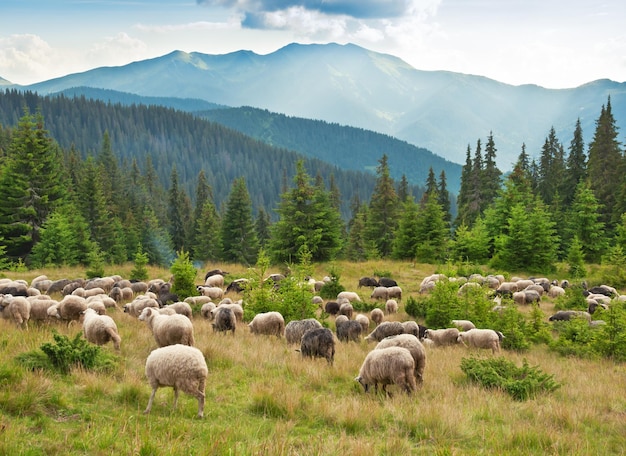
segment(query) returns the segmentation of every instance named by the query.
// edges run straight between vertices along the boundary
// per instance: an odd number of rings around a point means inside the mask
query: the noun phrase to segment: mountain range
[[[567,149],[572,137],[576,121],[580,117],[585,142],[591,141],[601,108],[610,96],[617,127],[626,128],[626,84],[601,79],[572,89],[548,89],[533,85],[512,86],[483,77],[443,71],[420,71],[394,56],[374,52],[352,44],[301,45],[292,44],[266,55],[245,51],[214,55],[176,51],[161,57],[117,67],[103,67],[26,86],[5,86],[51,94],[77,87],[101,88],[149,97],[195,99],[229,107],[250,106],[282,114],[360,128],[388,135],[429,150],[435,154],[456,163],[464,163],[468,144],[473,148],[479,138],[484,144],[491,131],[496,144],[498,166],[504,171],[509,170],[519,154],[523,143],[531,157],[538,157],[550,128],[554,127],[558,137]]]

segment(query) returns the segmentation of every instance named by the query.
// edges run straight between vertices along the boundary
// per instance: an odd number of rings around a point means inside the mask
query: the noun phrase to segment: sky
[[[397,56],[419,70],[443,70],[483,76],[512,85],[535,84],[549,88],[567,88],[604,78],[626,82],[626,0],[253,0],[2,0],[0,4],[0,78],[24,85],[104,66],[117,66],[164,55],[176,50],[209,54],[224,54],[244,49],[267,55],[290,43],[353,43],[368,49]]]

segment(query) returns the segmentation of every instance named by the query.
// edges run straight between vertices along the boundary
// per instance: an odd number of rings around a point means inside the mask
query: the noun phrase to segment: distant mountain
[[[560,140],[567,146],[572,137],[576,120],[580,118],[586,143],[591,140],[602,104],[611,96],[615,120],[623,133],[626,126],[626,83],[599,80],[576,88],[557,90],[530,85],[512,86],[483,77],[440,71],[420,71],[394,56],[378,53],[350,44],[303,45],[292,44],[267,55],[259,55],[249,51],[240,51],[222,55],[210,55],[177,51],[158,58],[136,62],[121,67],[103,67],[24,87],[46,95],[79,86],[108,89],[155,97],[197,98],[228,106],[251,106],[285,114],[367,129],[390,135],[427,149],[451,161],[463,164],[468,143],[473,147],[478,139],[485,140],[491,130],[496,143],[498,164],[503,171],[511,168],[525,143],[530,156],[537,156],[550,129],[554,127]]]
[[[1,77],[0,78],[0,86],[13,86],[13,83]]]

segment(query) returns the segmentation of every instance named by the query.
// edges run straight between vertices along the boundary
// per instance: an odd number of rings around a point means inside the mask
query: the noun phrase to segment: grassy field
[[[334,366],[329,367],[324,360],[305,360],[284,340],[250,335],[247,327],[238,327],[235,335],[213,334],[209,323],[197,315],[194,319],[196,346],[204,352],[209,367],[204,420],[196,419],[197,400],[181,393],[177,410],[172,410],[172,388],[158,390],[151,415],[142,415],[151,392],[144,375],[145,358],[157,346],[145,324],[118,310],[108,311],[116,321],[123,341],[116,368],[110,373],[96,373],[75,369],[67,376],[23,369],[14,359],[18,354],[37,349],[51,338],[52,328],[73,338],[81,329],[79,325],[52,324],[44,325],[31,324],[28,331],[17,329],[10,321],[0,321],[0,454],[55,455],[105,455],[114,454],[165,455],[390,455],[421,454],[464,455],[476,454],[527,455],[531,454],[594,455],[624,454],[626,447],[626,366],[612,362],[562,358],[539,345],[522,354],[506,351],[500,354],[520,365],[524,359],[553,376],[562,386],[557,391],[518,403],[502,392],[484,389],[469,382],[459,368],[461,359],[471,354],[488,357],[490,352],[477,354],[464,347],[428,348],[423,387],[413,397],[394,391],[392,398],[365,392],[354,379],[367,352],[375,345],[365,343],[338,343]],[[378,271],[389,271],[408,295],[416,294],[423,277],[433,272],[432,267],[388,262],[374,262],[362,264],[335,263],[345,288],[355,290],[358,277]],[[56,270],[6,274],[12,278],[30,279],[44,272],[51,278],[82,276],[81,271]],[[217,265],[236,275],[244,271],[241,266]],[[168,278],[168,270],[150,270],[152,277]],[[327,265],[316,265],[316,278],[327,274]],[[540,306],[548,313],[552,304],[544,298]],[[392,319],[403,321],[409,317],[402,311]],[[128,270],[105,271],[127,276]],[[361,289],[361,295],[369,298],[369,289]],[[115,353],[110,344],[103,349]]]

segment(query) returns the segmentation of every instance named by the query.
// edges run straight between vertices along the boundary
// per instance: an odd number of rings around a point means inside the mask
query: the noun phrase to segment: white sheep
[[[309,319],[297,320],[293,320],[288,323],[285,327],[285,336],[287,343],[292,344],[300,344],[303,335],[307,330],[312,329],[322,328],[322,324],[318,320],[314,318],[307,318]]]
[[[180,302],[175,302],[175,303],[164,306],[164,308],[168,308],[173,310],[176,312],[175,313],[183,315],[187,317],[191,320],[192,318],[193,312],[191,307],[189,303],[178,301]]]
[[[394,299],[389,299],[386,301],[385,308],[385,312],[387,315],[394,314],[398,312],[398,302]]]
[[[337,301],[338,301],[343,298],[347,299],[349,301],[361,301],[361,299],[359,295],[355,292],[345,291],[343,291],[337,294]]]
[[[496,331],[489,329],[478,329],[474,328],[467,331],[460,332],[457,338],[457,342],[466,346],[484,349],[491,349],[493,354],[500,351],[500,336]]]
[[[0,295],[0,310],[2,313],[2,317],[6,319],[11,319],[18,326],[27,329],[28,327],[28,320],[30,319],[31,303],[23,296],[14,296],[10,294]]]
[[[210,276],[206,278],[205,283],[204,285],[208,287],[217,287],[222,288],[224,285],[224,276],[220,274],[216,274]]]
[[[208,320],[212,320],[213,316],[212,311],[217,307],[215,303],[211,302],[208,302],[203,304],[201,308],[200,313],[202,317]]]
[[[153,350],[146,360],[145,372],[152,390],[144,415],[150,413],[156,392],[159,387],[171,386],[174,390],[174,400],[173,407],[176,408],[180,390],[198,399],[198,410],[197,417],[201,419],[204,415],[205,392],[206,380],[208,373],[208,368],[203,354],[199,349],[185,345],[175,344]]]
[[[88,307],[85,298],[74,295],[66,295],[58,304],[56,317],[67,322],[69,324],[74,321],[79,321],[82,315],[82,312]]]
[[[426,329],[424,338],[432,340],[435,346],[441,346],[452,345],[457,343],[457,339],[460,332],[457,328],[446,328],[442,329]]]
[[[103,345],[112,340],[115,349],[119,351],[121,341],[115,321],[107,315],[100,315],[93,308],[88,308],[83,311],[83,332],[86,340],[97,345]]]
[[[233,312],[237,320],[237,322],[243,322],[243,317],[244,313],[242,304],[238,301],[237,303],[225,304],[221,304],[216,307],[226,307],[230,308]]]
[[[168,345],[180,344],[194,346],[194,335],[192,322],[187,317],[178,314],[172,315],[162,315],[156,310],[148,307],[143,310],[138,319],[145,322],[152,332],[157,345],[161,347]]]
[[[373,290],[370,296],[370,299],[377,299],[383,300],[381,299],[387,300],[388,298],[388,287],[378,286],[373,289]]]
[[[399,300],[403,299],[402,298],[402,291],[401,287],[397,286],[390,286],[392,287],[388,287],[388,298],[396,298]]]
[[[369,387],[373,385],[376,392],[380,383],[384,392],[387,392],[386,386],[390,384],[394,384],[410,394],[416,390],[415,367],[415,362],[410,352],[405,348],[394,346],[373,350],[368,353],[360,369],[359,374],[355,379],[363,386],[365,392],[368,393]]]
[[[139,317],[144,308],[148,307],[155,308],[159,308],[159,305],[155,298],[151,295],[146,294],[137,296],[134,300],[126,304],[123,308],[124,312],[130,315],[135,317]]]
[[[365,340],[369,342],[374,341],[379,342],[386,337],[393,335],[402,334],[404,333],[404,326],[399,322],[393,321],[395,322],[386,321],[378,325],[369,335],[365,337]]]
[[[354,309],[351,303],[349,302],[345,302],[340,305],[340,306],[338,314],[340,315],[344,315],[348,317],[348,319],[352,319],[353,313],[354,313]]]
[[[229,306],[224,305],[218,307],[214,310],[213,315],[214,322],[212,325],[213,331],[220,332],[231,331],[234,336],[236,328],[236,318],[234,313]]]
[[[248,325],[252,334],[269,335],[274,335],[280,338],[284,335],[285,329],[285,324],[283,316],[279,312],[271,311],[272,312],[258,313]]]
[[[97,295],[95,296],[91,296],[86,298],[86,301],[88,305],[92,302],[95,301],[99,301],[103,303],[106,309],[107,308],[117,308],[117,304],[114,299],[106,295]]]
[[[198,285],[197,288],[198,292],[200,292],[203,296],[207,296],[214,300],[222,299],[223,297],[224,292],[222,288],[218,287],[211,287]]]
[[[362,314],[357,314],[355,318],[355,322],[356,320],[362,327],[362,333],[367,333],[369,329],[370,322],[368,317],[366,315]]]
[[[475,324],[472,322],[468,320],[452,320],[452,325],[464,331],[468,331],[468,330],[476,328]]]
[[[406,348],[410,352],[415,364],[414,374],[417,384],[421,385],[423,382],[423,375],[426,363],[426,352],[424,347],[417,337],[411,334],[401,334],[399,335],[387,337],[378,343],[374,349],[376,350],[394,346]]]
[[[185,297],[184,301],[191,305],[203,305],[207,303],[212,302],[211,298],[207,296],[191,296],[186,298]]]
[[[30,321],[49,321],[48,309],[54,305],[58,305],[58,301],[52,299],[46,295],[42,295],[35,297],[27,298],[31,304],[30,315]]]
[[[90,301],[86,301],[87,305],[87,308],[92,309],[98,314],[101,315],[105,315],[106,313],[106,308],[104,304],[101,300],[94,300]]]
[[[374,308],[370,313],[370,319],[377,325],[379,325],[384,319],[384,314],[382,310],[378,308]]]

